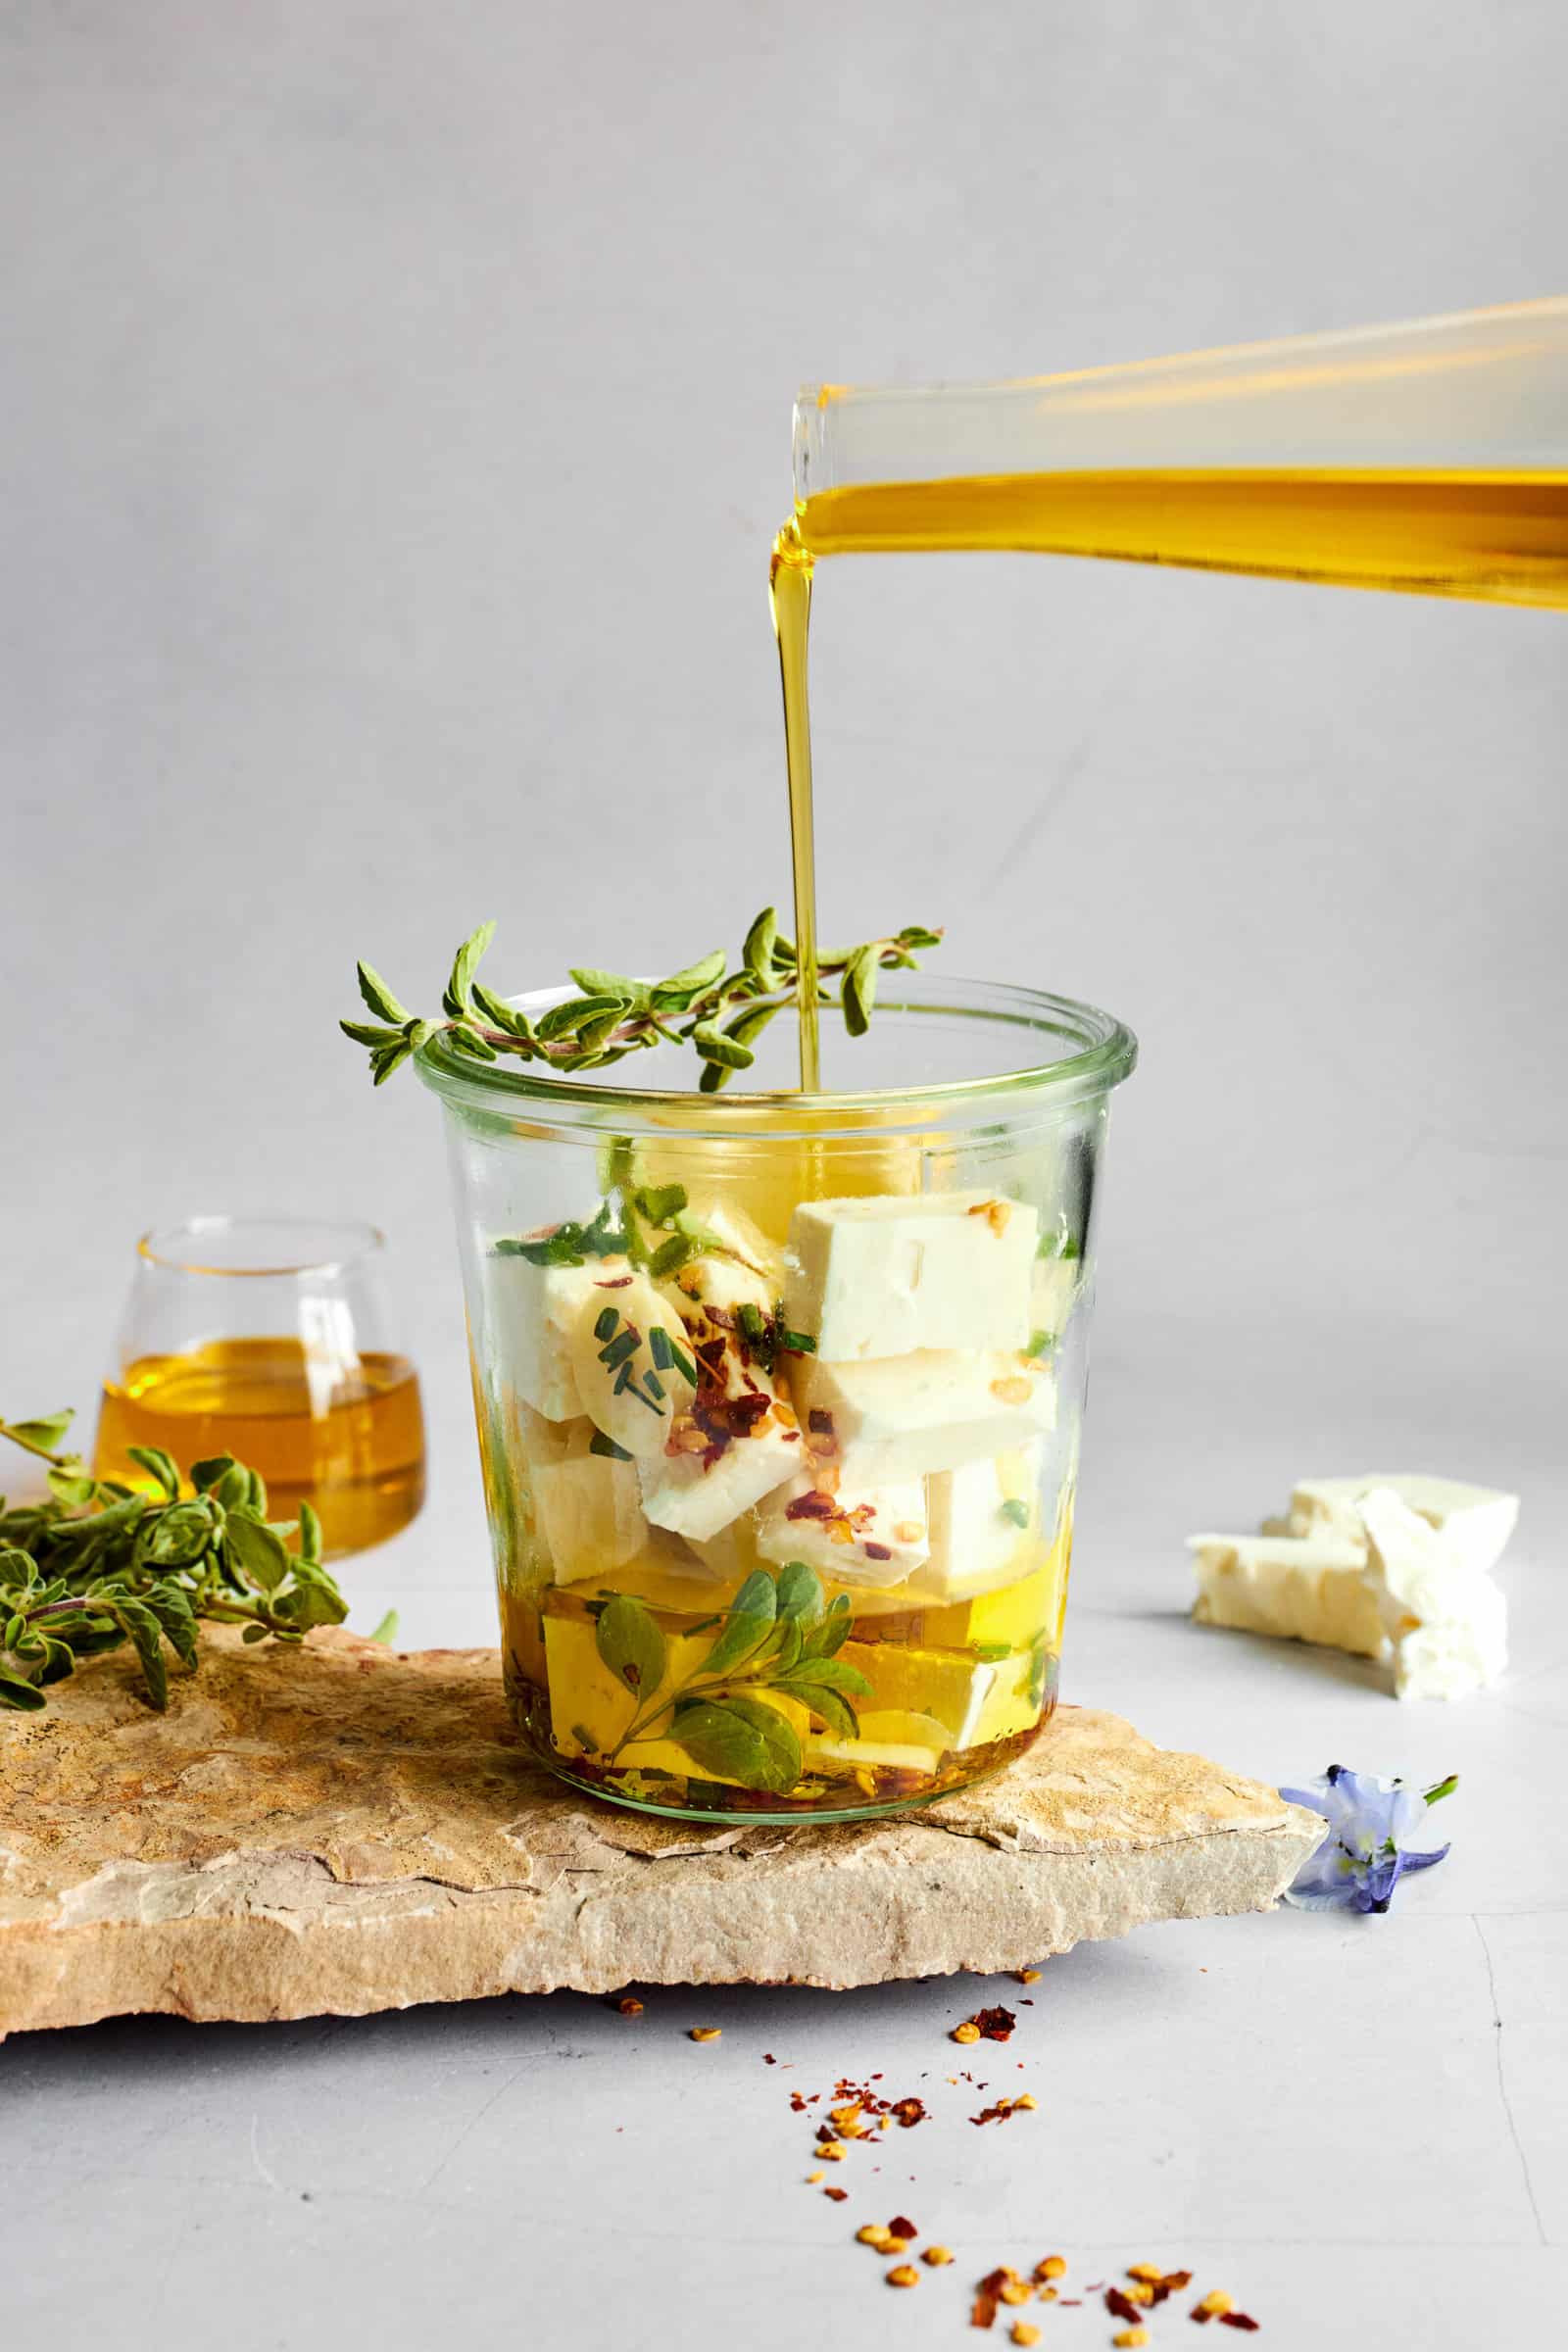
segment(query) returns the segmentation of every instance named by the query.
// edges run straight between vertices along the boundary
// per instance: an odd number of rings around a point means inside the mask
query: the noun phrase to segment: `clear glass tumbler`
[[[130,1446],[162,1447],[185,1470],[194,1461],[228,1452],[265,1477],[273,1518],[294,1517],[303,1498],[318,1510],[328,1559],[363,1550],[394,1534],[416,1515],[425,1492],[421,1398],[414,1364],[394,1347],[381,1234],[368,1224],[340,1220],[199,1216],[144,1234],[100,1409],[93,1463],[96,1474],[144,1489],[152,1483],[126,1452]]]
[[[869,1037],[832,1050],[857,1092],[701,1095],[474,1063],[434,1039],[417,1065],[447,1112],[508,1694],[528,1744],[564,1781],[636,1808],[690,1817],[856,1818],[922,1804],[1013,1759],[1033,1741],[1054,1705],[1086,1368],[1097,1180],[1112,1087],[1133,1068],[1135,1040],[1109,1015],[1035,991],[889,973]],[[554,993],[517,1001],[532,1015],[559,1000]],[[772,1048],[782,1077],[793,1037]]]

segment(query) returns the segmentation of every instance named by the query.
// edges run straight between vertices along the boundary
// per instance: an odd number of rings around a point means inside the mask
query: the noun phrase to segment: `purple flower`
[[[1449,1850],[1447,1844],[1434,1851],[1411,1851],[1404,1844],[1424,1821],[1428,1807],[1453,1791],[1458,1776],[1451,1776],[1420,1793],[1400,1780],[1353,1772],[1337,1765],[1303,1788],[1281,1788],[1281,1796],[1327,1817],[1329,1831],[1285,1892],[1286,1902],[1309,1910],[1347,1909],[1362,1913],[1386,1913],[1400,1875],[1439,1863]]]

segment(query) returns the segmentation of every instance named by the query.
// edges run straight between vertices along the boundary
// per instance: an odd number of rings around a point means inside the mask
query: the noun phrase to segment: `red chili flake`
[[[617,1290],[623,1287],[629,1287],[634,1277],[629,1275],[624,1277],[609,1279],[596,1279],[594,1287],[610,1290]]]
[[[998,2309],[998,2300],[996,2296],[983,2289],[975,2297],[971,2307],[970,2326],[976,2328],[990,2328],[994,2327]]]
[[[1142,2324],[1143,2308],[1136,2304],[1118,2288],[1110,2287],[1104,2295],[1105,2309],[1113,2316],[1134,2325]]]
[[[1161,2282],[1167,2292],[1183,2290],[1190,2284],[1193,2275],[1190,2270],[1181,2270],[1165,2274]]]
[[[866,1558],[884,1561],[891,1559],[893,1555],[891,1548],[871,1542],[866,1542],[863,1546]]]
[[[1231,2328],[1249,2331],[1258,2331],[1259,2324],[1254,2319],[1243,2312],[1233,2311],[1219,2315],[1221,2324]]]
[[[927,2119],[927,2112],[923,2101],[916,2097],[908,2096],[894,2102],[891,2110],[901,2128],[908,2129]]]
[[[832,1437],[834,1428],[832,1411],[821,1408],[811,1408],[808,1415],[808,1428],[812,1435]]]
[[[906,2239],[916,2239],[920,2233],[915,2225],[905,2216],[894,2216],[887,2226],[893,2235]]]
[[[1082,2298],[1058,2298],[1058,2308],[1082,2308]]]
[[[769,2053],[764,2053],[762,2062],[771,2065],[775,2064],[776,2060],[773,2054]]]
[[[834,1516],[838,1507],[833,1497],[819,1491],[813,1490],[791,1500],[786,1506],[785,1517],[790,1520],[827,1520]]]
[[[834,2201],[845,2201],[849,2194],[848,2190],[841,2187],[831,2185],[824,2188],[823,2194]]]
[[[1007,2041],[1017,2022],[1012,2012],[1000,2005],[982,2009],[975,2014],[971,2022],[977,2027],[982,2036],[1001,2042]]]
[[[1157,2281],[1148,2281],[1150,2289],[1150,2300],[1147,2308],[1156,2307],[1170,2296],[1172,2289],[1166,2281],[1162,2279]]]

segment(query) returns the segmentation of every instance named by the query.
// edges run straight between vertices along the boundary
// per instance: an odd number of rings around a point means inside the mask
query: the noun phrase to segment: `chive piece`
[[[1001,1506],[1001,1514],[1017,1528],[1024,1529],[1029,1525],[1030,1513],[1028,1502],[1018,1497],[1004,1499]]]
[[[613,1305],[607,1305],[601,1311],[594,1324],[594,1337],[601,1342],[608,1342],[612,1338],[619,1320],[618,1310]]]
[[[1031,1357],[1041,1357],[1055,1345],[1055,1333],[1044,1328],[1037,1328],[1032,1332],[1024,1353]]]
[[[644,1389],[649,1396],[661,1403],[665,1399],[666,1392],[656,1371],[650,1370],[644,1376]]]
[[[599,1350],[599,1359],[610,1371],[623,1368],[629,1358],[636,1353],[640,1344],[639,1336],[635,1328],[628,1326],[620,1332],[618,1336]]]
[[[674,1369],[678,1371],[691,1387],[695,1389],[699,1386],[696,1368],[690,1357],[671,1341],[670,1346],[671,1361]]]
[[[738,1309],[738,1318],[741,1330],[749,1341],[754,1344],[761,1342],[765,1334],[766,1324],[760,1311],[754,1302],[743,1302]]]
[[[817,1351],[817,1339],[813,1336],[783,1329],[780,1334],[778,1345],[787,1352],[813,1354]]]
[[[606,1434],[596,1430],[589,1441],[589,1452],[605,1458],[629,1462],[634,1458],[631,1452],[619,1446]]]
[[[653,1364],[657,1370],[667,1370],[673,1361],[669,1336],[662,1326],[653,1325],[650,1335],[650,1346]]]

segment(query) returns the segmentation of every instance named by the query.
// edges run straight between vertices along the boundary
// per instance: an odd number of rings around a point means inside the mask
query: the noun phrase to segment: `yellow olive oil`
[[[227,1452],[259,1472],[268,1484],[270,1516],[281,1520],[296,1516],[301,1499],[309,1499],[322,1517],[325,1555],[335,1558],[384,1541],[413,1519],[422,1503],[424,1481],[423,1424],[418,1382],[412,1363],[401,1354],[368,1352],[318,1368],[297,1338],[267,1337],[217,1340],[185,1352],[144,1356],[105,1386],[94,1450],[95,1474],[145,1489],[152,1484],[126,1452],[130,1446],[162,1447],[181,1465]]]

